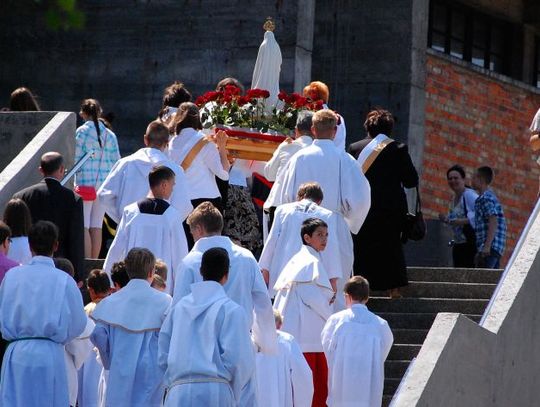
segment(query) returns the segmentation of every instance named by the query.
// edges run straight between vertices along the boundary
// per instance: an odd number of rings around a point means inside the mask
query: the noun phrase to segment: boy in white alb
[[[320,335],[328,317],[332,314],[331,304],[335,301],[336,296],[330,283],[319,254],[326,246],[328,234],[327,224],[319,218],[309,218],[303,222],[300,233],[304,244],[300,250],[287,264],[281,273],[274,287],[277,292],[273,306],[283,314],[283,323],[282,330],[293,335],[298,342],[313,373],[314,393],[312,407],[322,407],[326,406],[327,390],[327,366],[321,342]]]
[[[156,256],[163,260],[171,271],[166,282],[169,291],[173,284],[173,276],[175,267],[179,265],[182,259],[187,253],[187,244],[184,230],[182,225],[180,213],[171,205],[167,201],[170,197],[175,184],[175,173],[168,166],[159,166],[152,168],[148,176],[148,181],[151,192],[148,197],[131,204],[125,208],[114,240],[107,255],[104,265],[104,271],[110,274],[110,269],[114,263],[123,260],[129,250],[133,247],[144,247],[148,249]]]
[[[132,248],[125,259],[127,272],[130,278],[128,284],[119,291],[103,299],[96,307],[92,315],[97,325],[91,336],[92,343],[98,348],[103,367],[110,372],[106,382],[105,407],[137,406],[154,407],[160,406],[163,393],[163,373],[158,366],[157,351],[159,331],[171,304],[171,297],[150,287],[154,271],[155,257],[147,248]]]
[[[369,282],[361,276],[355,276],[344,286],[347,309],[332,315],[328,320],[321,335],[322,342],[329,368],[329,393],[327,402],[329,407],[345,407],[350,406],[365,407],[380,406],[382,402],[384,379],[384,364],[393,342],[393,335],[386,321],[369,311],[365,305],[369,298]]]
[[[267,355],[259,352],[256,356],[256,373],[258,388],[258,407],[307,407],[311,406],[313,394],[313,379],[311,370],[305,359],[299,346],[293,336],[280,330],[282,325],[282,317],[279,311],[273,310],[278,337],[278,351],[276,355]]]
[[[216,247],[205,251],[202,256],[200,270],[203,281],[191,284],[191,294],[182,298],[171,310],[164,322],[159,335],[158,354],[159,365],[165,373],[166,394],[163,406],[214,406],[227,407],[237,406],[241,398],[242,390],[251,379],[255,366],[253,346],[250,339],[248,322],[244,310],[228,297],[223,287],[227,280],[229,272],[229,256],[225,249]]]

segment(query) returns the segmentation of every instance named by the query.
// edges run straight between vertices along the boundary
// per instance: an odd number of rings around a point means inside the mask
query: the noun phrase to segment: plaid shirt
[[[475,203],[475,225],[477,250],[482,251],[487,237],[489,218],[491,216],[497,216],[497,227],[495,236],[490,249],[502,256],[505,247],[507,227],[502,207],[494,193],[490,190],[486,190],[483,194],[478,197]]]
[[[76,130],[76,141],[75,162],[77,162],[89,151],[93,150],[94,154],[80,169],[75,175],[75,185],[99,187],[106,177],[114,165],[120,158],[118,143],[115,134],[106,128],[103,123],[99,122],[100,136],[103,148],[100,148],[95,127],[93,121],[87,121]]]

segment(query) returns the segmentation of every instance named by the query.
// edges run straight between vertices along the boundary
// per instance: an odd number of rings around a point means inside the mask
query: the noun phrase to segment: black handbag
[[[421,208],[421,199],[418,187],[417,185],[416,190],[417,195],[416,198],[415,213],[410,213],[410,212],[405,215],[404,225],[401,237],[402,242],[405,243],[409,240],[418,241],[422,240],[425,236],[427,232],[427,227],[423,215]]]

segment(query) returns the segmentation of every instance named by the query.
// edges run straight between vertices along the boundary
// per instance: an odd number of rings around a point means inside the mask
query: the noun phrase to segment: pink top
[[[15,261],[12,260],[7,257],[2,253],[0,253],[0,284],[3,279],[7,271],[12,268],[21,265]]]

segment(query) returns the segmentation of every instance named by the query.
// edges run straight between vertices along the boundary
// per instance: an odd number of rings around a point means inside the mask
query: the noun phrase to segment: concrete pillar
[[[301,92],[304,86],[311,81],[312,52],[313,48],[313,38],[315,14],[315,0],[298,0],[297,23],[297,35],[295,51],[294,92]]]

